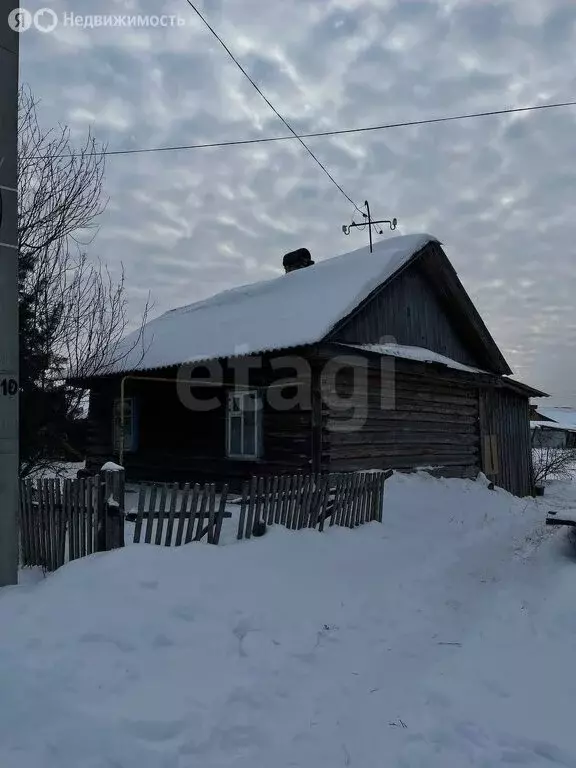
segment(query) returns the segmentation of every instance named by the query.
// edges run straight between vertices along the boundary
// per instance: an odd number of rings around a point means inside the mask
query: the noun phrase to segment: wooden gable
[[[505,360],[466,292],[455,271],[438,243],[428,243],[405,267],[375,291],[331,331],[326,340],[347,343],[381,343],[393,341],[398,344],[422,347],[444,355],[462,363],[500,374],[512,373]]]

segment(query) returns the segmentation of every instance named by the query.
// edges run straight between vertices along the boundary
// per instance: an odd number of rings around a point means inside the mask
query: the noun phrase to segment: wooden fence
[[[255,533],[259,533],[262,525],[280,524],[290,529],[315,528],[322,532],[326,524],[352,528],[370,521],[382,521],[382,508],[385,481],[394,473],[388,472],[345,473],[324,475],[293,475],[253,478],[243,484],[237,535],[238,539],[249,538]]]
[[[197,485],[191,486],[188,482],[182,489],[175,483],[171,485],[141,484],[138,494],[138,513],[126,515],[126,520],[135,522],[134,543],[142,542],[142,533],[144,529],[143,543],[153,543],[157,545],[178,546],[207,538],[208,543],[215,544],[219,543],[223,520],[232,516],[226,509],[228,494],[228,488],[226,484],[217,498],[215,484]]]
[[[106,472],[89,478],[64,480],[57,478],[20,482],[20,541],[22,565],[27,566],[39,566],[51,571],[61,567],[64,563],[96,552],[109,550],[123,545],[122,502],[124,490],[122,472]]]
[[[141,484],[138,490],[137,511],[124,514],[125,487],[123,471],[106,471],[94,477],[73,480],[49,479],[22,482],[20,498],[20,534],[22,565],[39,566],[52,571],[69,561],[91,554],[125,546],[125,522],[134,523],[133,542],[169,546],[178,546],[205,539],[211,544],[219,544],[224,519],[233,517],[226,505],[235,503],[229,499],[227,484],[218,495],[215,485]],[[315,528],[321,531],[328,525],[354,527],[370,521],[382,521],[384,483],[393,472],[366,472],[322,475],[307,475],[256,477],[244,484],[239,503],[237,538],[242,539],[261,534],[267,525],[279,524],[291,529]]]

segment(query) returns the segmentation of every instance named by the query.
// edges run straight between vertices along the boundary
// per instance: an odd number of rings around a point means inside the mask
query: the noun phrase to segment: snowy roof
[[[388,343],[384,344],[348,344],[345,346],[383,355],[424,362],[429,363],[438,363],[457,370],[473,373],[488,373],[490,372],[463,364],[443,355],[421,347],[401,345],[394,343]]]
[[[224,291],[208,299],[172,310],[151,321],[145,325],[143,343],[134,348],[139,333],[130,334],[122,341],[116,357],[125,355],[121,362],[99,372],[103,374],[132,370],[145,370],[216,358],[224,358],[316,343],[323,339],[335,325],[349,314],[381,284],[388,280],[428,243],[437,239],[427,234],[415,234],[390,238],[376,243],[372,253],[365,247],[268,280]]]
[[[538,406],[536,410],[539,415],[551,421],[539,421],[533,423],[536,425],[551,428],[558,428],[570,431],[576,431],[576,408],[564,406]]]

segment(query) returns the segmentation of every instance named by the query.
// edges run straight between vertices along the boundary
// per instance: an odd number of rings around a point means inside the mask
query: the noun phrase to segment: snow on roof
[[[541,426],[551,428],[558,428],[570,431],[576,431],[576,408],[565,406],[538,406],[536,410],[537,414],[552,421],[544,421],[536,422]]]
[[[421,347],[400,345],[395,343],[386,343],[384,344],[350,344],[346,346],[370,352],[374,352],[383,355],[419,361],[429,363],[439,363],[451,368],[462,371],[473,373],[489,373],[486,371],[463,364],[443,355]]]
[[[542,428],[549,429],[565,431],[560,425],[555,422],[551,421],[547,421],[531,420],[530,425],[532,429],[538,429]]]
[[[208,299],[172,310],[151,321],[145,326],[143,343],[133,349],[138,337],[137,332],[131,334],[122,341],[116,357],[125,355],[124,359],[100,373],[150,369],[209,359],[230,357],[309,344],[318,342],[342,319],[352,311],[375,289],[392,276],[429,242],[438,240],[429,234],[415,234],[390,238],[376,243],[372,253],[365,247],[268,280],[224,291]]]

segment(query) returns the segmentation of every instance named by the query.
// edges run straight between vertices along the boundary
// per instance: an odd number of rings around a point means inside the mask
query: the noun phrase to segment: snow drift
[[[511,765],[576,766],[573,725],[576,678],[571,674],[576,620],[573,603],[576,564],[562,554],[562,536],[543,527],[544,511],[534,500],[520,500],[477,481],[436,480],[424,475],[394,476],[387,485],[383,525],[373,523],[352,531],[332,529],[325,533],[272,530],[265,538],[218,548],[192,544],[175,550],[143,545],[74,562],[38,583],[0,590],[0,765],[4,768],[289,768],[332,768],[336,766],[428,768]],[[564,495],[558,506],[574,504],[574,486],[558,484]]]

